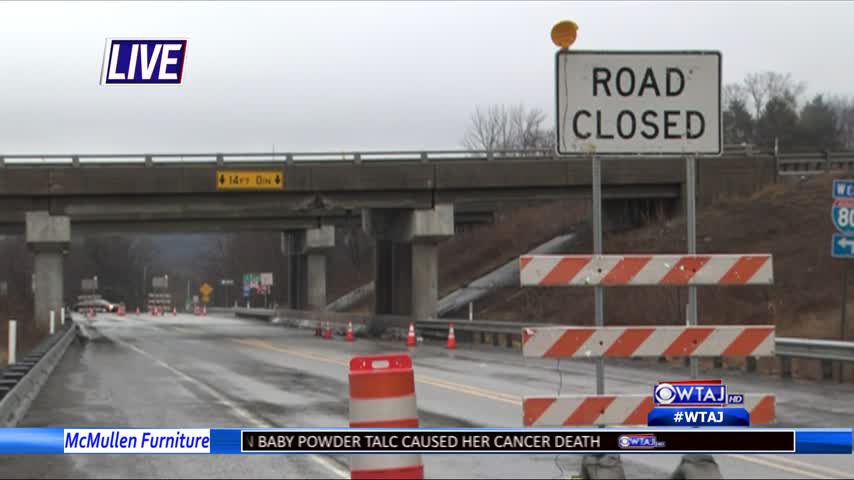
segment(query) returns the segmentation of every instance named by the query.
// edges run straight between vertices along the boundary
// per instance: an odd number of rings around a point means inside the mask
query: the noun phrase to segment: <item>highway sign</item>
[[[153,277],[152,280],[152,288],[167,289],[168,287],[168,276],[164,276],[160,277]]]
[[[834,199],[854,199],[854,180],[833,180],[833,189],[832,194]]]
[[[559,155],[597,154],[671,154],[682,155],[697,154],[720,155],[722,151],[721,106],[721,53],[716,51],[667,51],[653,52],[560,50],[556,55],[557,125],[557,151]]]
[[[835,227],[838,231],[844,235],[850,235],[854,234],[854,199],[835,199],[831,209],[832,220]]]
[[[282,190],[284,185],[284,176],[281,171],[273,170],[218,170],[216,173],[215,183],[218,190]]]
[[[204,297],[208,297],[213,290],[211,286],[206,283],[204,283],[200,286],[199,291]]]
[[[260,276],[260,281],[261,285],[266,286],[272,286],[273,284],[273,274],[271,273],[261,273]]]
[[[832,247],[832,256],[836,258],[854,258],[854,236],[846,236],[838,234],[833,234]]]

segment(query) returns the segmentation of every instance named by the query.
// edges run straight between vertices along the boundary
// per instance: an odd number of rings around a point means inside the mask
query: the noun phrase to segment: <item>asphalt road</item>
[[[212,316],[119,317],[101,314],[92,325],[97,331],[97,338],[73,344],[20,426],[163,427],[339,427],[348,425],[347,363],[352,354],[407,351],[403,344],[359,341],[353,343],[315,338],[312,332],[254,321]],[[415,362],[416,390],[422,427],[521,426],[520,396],[558,392],[594,393],[593,365],[581,362],[556,361],[523,359],[517,351],[459,349],[450,353],[439,345],[421,345],[411,351]],[[349,478],[347,457],[308,455],[235,456],[175,455],[59,455],[6,457],[0,464],[1,477],[100,478],[104,477],[319,478]],[[724,379],[733,392],[776,392],[779,425],[812,427],[850,427],[854,421],[854,387],[824,383],[804,383],[723,371],[707,373]],[[423,456],[427,478],[566,478],[579,471],[579,455],[436,455]],[[854,456],[788,455],[718,455],[724,478],[850,478],[854,473]],[[630,362],[606,367],[606,391],[640,393],[662,378],[682,378],[688,373],[677,367],[634,366]],[[666,478],[679,462],[679,455],[622,455],[627,478]]]

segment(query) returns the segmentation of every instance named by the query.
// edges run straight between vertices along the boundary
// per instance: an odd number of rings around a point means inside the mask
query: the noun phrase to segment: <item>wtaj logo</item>
[[[658,441],[656,436],[653,434],[631,434],[627,435],[623,435],[618,438],[618,445],[620,449],[648,449],[663,448],[667,445],[662,441]]]
[[[183,80],[183,75],[187,49],[187,39],[107,39],[103,60],[101,78],[101,85],[118,84],[181,84]]]
[[[661,382],[654,386],[653,397],[654,403],[659,406],[723,406],[729,404],[743,404],[743,394],[728,394],[726,387],[721,380],[692,380],[690,381],[683,381]]]

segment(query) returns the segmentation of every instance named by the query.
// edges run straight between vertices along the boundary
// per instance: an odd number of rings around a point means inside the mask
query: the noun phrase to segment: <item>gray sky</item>
[[[786,72],[808,83],[808,93],[829,92],[854,96],[854,64],[852,60],[854,3],[712,2],[619,2],[327,3],[269,2],[247,3],[12,3],[0,2],[0,153],[71,153],[268,151],[306,151],[458,148],[474,105],[522,103],[545,110],[551,122],[554,99],[554,47],[549,38],[550,27],[560,19],[574,19],[580,26],[577,49],[717,49],[723,53],[724,82],[739,81],[749,72],[767,70]],[[106,37],[180,37],[189,39],[183,86],[100,86],[99,80]]]

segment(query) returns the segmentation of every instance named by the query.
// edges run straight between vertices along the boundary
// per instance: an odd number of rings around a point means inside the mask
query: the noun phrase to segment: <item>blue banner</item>
[[[0,454],[305,454],[428,453],[451,454],[623,453],[761,453],[852,454],[852,429],[678,428],[601,428],[401,428],[367,429],[337,428],[246,429],[152,428],[0,428]],[[731,410],[724,415],[744,421],[746,413],[735,413],[738,409],[709,409],[690,410]],[[660,408],[669,411],[664,417],[673,418],[677,412],[687,413],[688,408]],[[678,421],[681,426],[691,426]]]
[[[657,407],[652,409],[648,415],[648,425],[652,427],[696,427],[700,426],[707,427],[749,427],[749,413],[746,409],[735,407]]]

